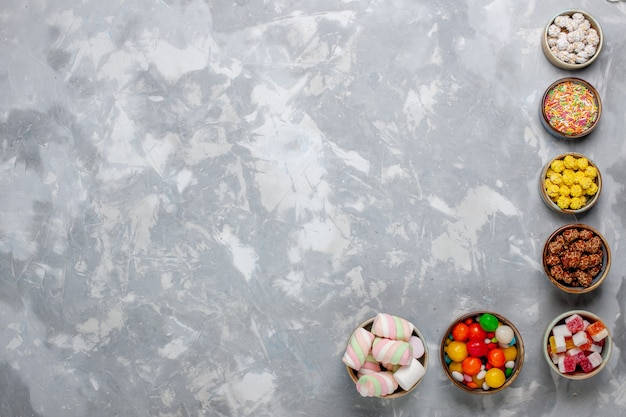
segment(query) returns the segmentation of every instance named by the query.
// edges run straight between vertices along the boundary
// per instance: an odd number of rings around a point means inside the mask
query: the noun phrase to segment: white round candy
[[[510,327],[506,325],[501,325],[496,329],[495,336],[499,343],[505,344],[509,344],[513,339],[514,337],[514,333],[511,327]]]

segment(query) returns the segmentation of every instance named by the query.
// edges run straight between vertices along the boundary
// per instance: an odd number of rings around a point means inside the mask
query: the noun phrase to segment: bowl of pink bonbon
[[[486,311],[476,311],[461,316],[454,320],[445,332],[442,339],[440,349],[440,359],[446,375],[453,384],[464,391],[474,394],[492,394],[502,391],[507,387],[519,376],[524,360],[524,344],[519,332],[512,322],[497,313]]]
[[[426,342],[421,332],[409,321],[400,317],[380,312],[376,317],[366,320],[355,329],[348,340],[342,360],[346,367],[348,374],[354,383],[357,391],[362,397],[398,398],[411,392],[417,387],[425,375],[428,364],[428,354]]]
[[[612,349],[612,343],[610,333],[601,318],[595,314],[584,310],[571,310],[559,315],[547,325],[543,337],[543,349],[545,359],[552,371],[565,378],[573,380],[582,380],[590,378],[596,375],[604,369],[610,357]]]

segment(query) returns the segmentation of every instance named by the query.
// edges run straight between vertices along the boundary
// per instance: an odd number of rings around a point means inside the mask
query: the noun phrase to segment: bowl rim
[[[611,251],[607,241],[603,235],[596,229],[584,223],[569,223],[571,224],[562,225],[550,234],[550,235],[546,240],[542,253],[542,262],[545,274],[553,285],[565,292],[571,294],[584,294],[592,291],[598,288],[605,280],[609,273],[611,265]],[[549,269],[546,263],[546,257],[549,243],[553,240],[556,235],[568,229],[572,229],[573,228],[581,228],[589,230],[596,234],[601,240],[604,248],[603,259],[603,266],[600,274],[592,280],[592,284],[588,287],[574,287],[563,284],[557,280],[549,273]]]
[[[577,152],[567,152],[550,159],[541,170],[541,173],[539,179],[539,186],[540,194],[545,204],[555,212],[567,214],[581,214],[591,209],[595,205],[598,200],[602,190],[602,176],[597,164],[585,155]],[[544,184],[546,178],[547,172],[553,161],[565,158],[568,154],[578,158],[583,157],[589,161],[589,164],[595,167],[597,171],[597,176],[596,185],[598,186],[598,190],[594,196],[582,207],[576,210],[570,209],[562,209],[547,195]]]
[[[594,131],[598,125],[602,114],[602,101],[599,93],[595,87],[589,82],[581,78],[572,76],[561,78],[555,81],[548,86],[544,92],[541,99],[539,109],[542,123],[545,129],[554,136],[563,139],[579,139],[588,135]],[[558,85],[567,82],[580,83],[590,90],[594,97],[596,102],[598,115],[593,124],[587,130],[575,135],[567,135],[553,128],[550,124],[546,116],[544,103],[549,92]]]
[[[424,354],[420,359],[416,359],[423,365],[426,374],[428,366],[428,349],[426,340],[421,331],[417,328],[413,322],[409,322],[413,325],[413,334],[420,338],[424,346]],[[402,389],[400,386],[392,393],[382,397],[370,397],[373,398],[390,399],[402,397],[413,391],[421,382],[425,378],[425,374],[414,385],[407,390]],[[372,317],[360,323],[353,331],[353,333],[359,328],[364,328],[369,331],[376,317]],[[355,384],[358,382],[357,371],[346,365],[346,369],[350,378]],[[346,346],[349,344],[349,337]]]
[[[572,380],[586,380],[600,373],[606,366],[611,356],[612,350],[612,341],[611,330],[607,328],[609,335],[606,340],[601,354],[604,361],[595,369],[592,372],[586,373],[578,371],[574,373],[566,374],[560,372],[557,365],[553,363],[548,351],[549,340],[550,334],[555,325],[556,325],[571,315],[578,314],[584,318],[590,318],[596,321],[607,323],[597,315],[587,310],[576,309],[564,312],[556,316],[551,322],[546,325],[542,339],[543,346],[542,347],[543,355],[551,370],[561,377]]]
[[[519,375],[524,363],[524,343],[518,328],[508,319],[500,314],[489,310],[477,310],[463,314],[454,319],[444,333],[441,340],[439,348],[439,354],[440,360],[444,373],[451,382],[457,387],[463,391],[473,394],[480,395],[486,395],[495,394],[510,386]],[[487,390],[483,390],[482,388],[472,389],[460,383],[454,379],[445,361],[445,343],[451,333],[453,328],[456,324],[469,318],[473,318],[486,313],[494,315],[500,322],[505,324],[512,328],[516,338],[517,356],[515,361],[516,365],[512,374],[506,380],[504,384],[500,387]]]
[[[572,8],[574,9],[566,9],[552,16],[546,25],[542,33],[542,49],[547,58],[552,64],[561,69],[574,70],[582,69],[592,64],[597,58],[602,50],[604,42],[604,35],[600,24],[591,13],[584,10]],[[548,30],[550,26],[558,16],[567,15],[571,16],[575,13],[582,13],[590,23],[592,28],[594,28],[598,34],[599,42],[595,53],[587,62],[580,64],[572,64],[564,62],[557,58],[550,50],[547,39],[548,39]]]

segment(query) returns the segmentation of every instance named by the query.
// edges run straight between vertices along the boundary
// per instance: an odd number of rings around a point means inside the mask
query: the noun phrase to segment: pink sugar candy
[[[379,313],[374,320],[371,331],[375,336],[408,342],[412,336],[414,327],[410,322],[400,317],[384,313]]]
[[[603,361],[603,360],[602,356],[598,353],[596,352],[592,352],[591,354],[587,356],[587,358],[593,367],[594,368],[598,367]]]
[[[600,355],[596,353],[600,359],[600,360],[599,364],[597,361],[597,357],[591,358],[590,360],[590,357],[595,354],[593,352],[592,354],[582,359],[579,363],[584,372],[586,373],[590,372],[602,362],[602,359]]]
[[[574,357],[565,355],[566,354],[561,354],[558,358],[558,368],[561,373],[569,373],[574,372],[576,368],[576,364],[575,359]]]
[[[564,372],[567,373],[574,372],[577,364],[576,357],[572,356],[565,356],[564,361]]]
[[[584,352],[581,351],[574,355],[573,356],[574,360],[575,358],[575,363],[580,363],[586,356]]]
[[[583,319],[580,315],[576,314],[574,314],[565,319],[565,321],[566,325],[572,334],[578,333],[580,331],[584,330],[585,326]]]
[[[374,338],[373,334],[365,329],[360,327],[355,330],[351,336],[342,360],[349,367],[357,371],[362,367],[370,351]]]
[[[376,337],[372,345],[372,354],[376,360],[384,364],[401,365],[407,365],[413,357],[411,345],[408,342],[384,338]]]

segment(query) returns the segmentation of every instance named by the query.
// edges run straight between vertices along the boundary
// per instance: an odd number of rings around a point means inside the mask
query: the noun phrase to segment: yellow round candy
[[[449,370],[452,372],[456,371],[462,373],[463,373],[462,364],[461,362],[451,362],[449,366]]]
[[[565,209],[569,208],[570,202],[570,198],[562,195],[558,197],[557,202],[558,207]]]
[[[597,169],[593,166],[588,166],[585,170],[585,175],[593,179],[597,176]]]
[[[586,170],[589,165],[589,162],[587,158],[583,157],[579,158],[578,158],[576,162],[577,162],[578,169],[583,171]]]
[[[547,178],[553,183],[557,185],[561,185],[563,183],[563,179],[561,174],[557,173],[552,171],[552,172],[547,174]]]
[[[511,361],[516,359],[517,355],[517,348],[514,346],[509,346],[509,347],[502,349],[504,354],[505,360],[507,361]]]
[[[446,348],[446,352],[447,354],[453,362],[462,362],[468,355],[466,344],[463,342],[456,341],[452,341]]]
[[[583,190],[581,186],[578,184],[574,184],[570,189],[570,195],[573,197],[579,197],[583,194]]]
[[[586,194],[591,196],[596,194],[598,190],[598,186],[594,183],[591,183],[589,187],[586,190]]]
[[[472,376],[472,380],[477,386],[482,387],[484,381],[484,377],[481,379],[478,378],[478,375],[480,375],[480,373],[476,375],[474,375]]]
[[[561,173],[565,168],[563,160],[557,160],[559,159],[552,161],[550,168],[555,172],[557,173]]]
[[[566,169],[574,169],[576,166],[577,168],[577,162],[573,155],[566,155],[563,160],[564,165]]]
[[[485,377],[485,381],[490,388],[497,388],[501,387],[504,383],[506,379],[504,372],[498,368],[490,368],[486,373]]]
[[[569,208],[573,210],[577,210],[582,208],[585,202],[581,197],[573,197],[570,199],[570,203]]]
[[[565,185],[570,186],[574,184],[575,182],[575,173],[573,170],[569,169],[565,169],[562,174],[563,181]]]
[[[590,178],[586,176],[582,176],[584,177],[580,179],[579,184],[584,190],[586,190],[590,187],[593,182],[594,181]]]
[[[549,197],[553,198],[557,198],[560,194],[560,188],[558,185],[554,184],[549,184],[551,185],[546,186],[546,192]]]

